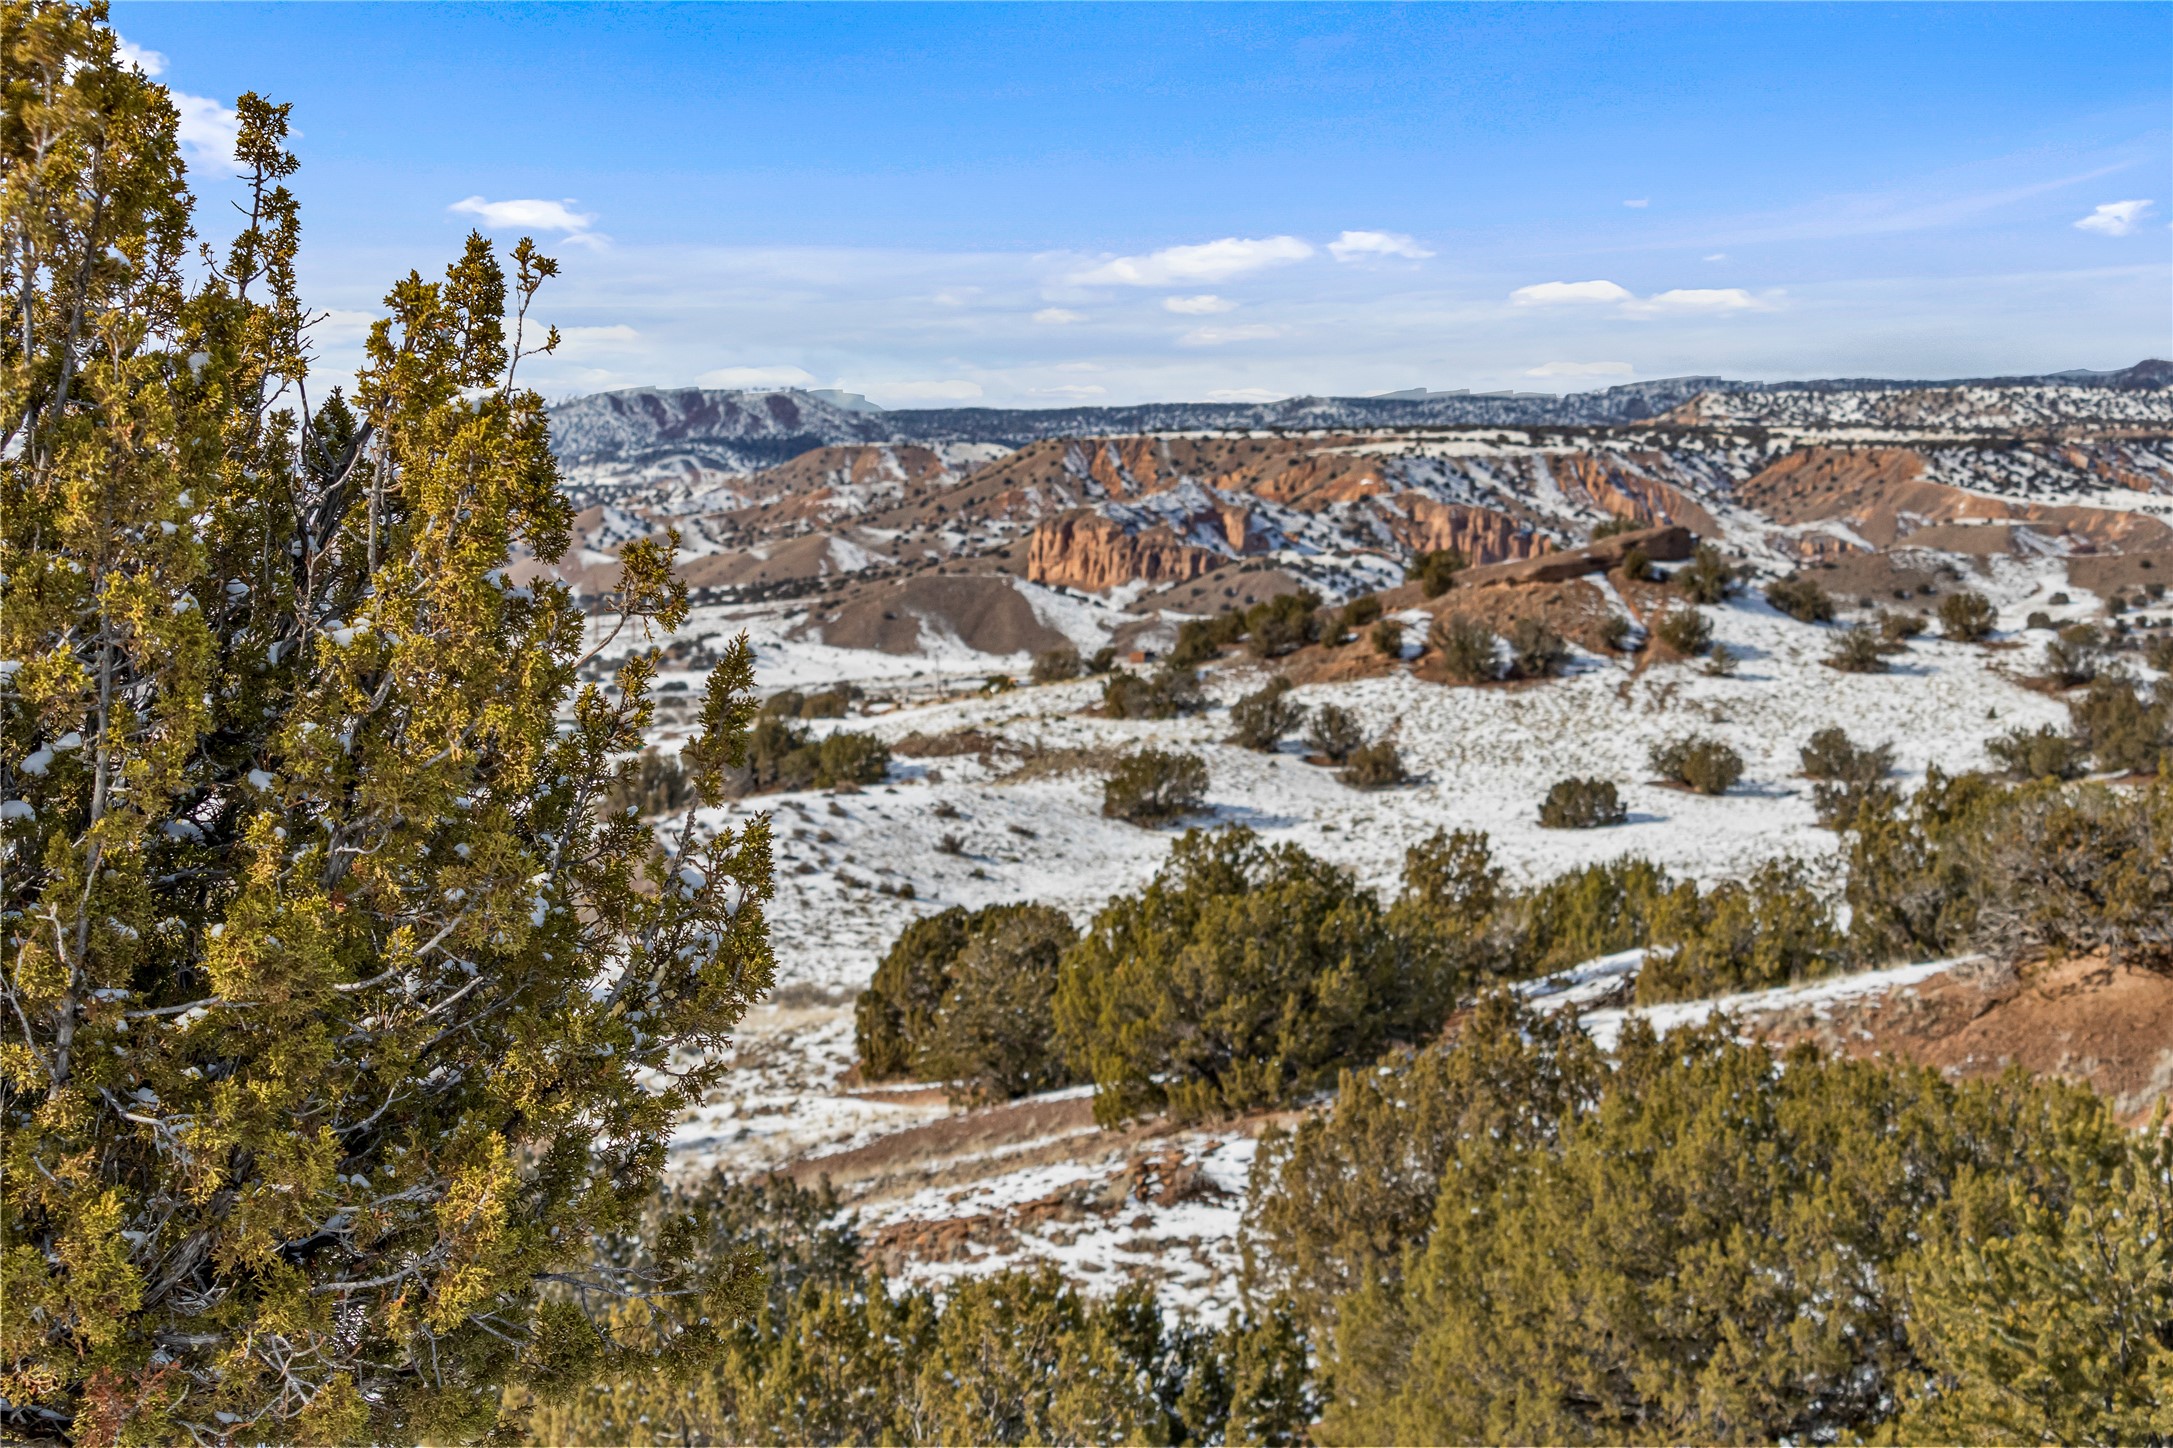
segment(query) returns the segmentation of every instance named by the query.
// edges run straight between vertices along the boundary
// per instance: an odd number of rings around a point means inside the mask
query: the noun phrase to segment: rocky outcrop
[[[1157,526],[1132,533],[1116,520],[1084,509],[1048,520],[1035,527],[1027,545],[1026,574],[1030,581],[1097,592],[1138,581],[1161,585],[1187,582],[1228,561],[1225,554],[1181,540],[1170,527]],[[1233,510],[1238,540],[1245,538],[1245,518],[1242,510]],[[1233,519],[1227,514],[1220,520],[1227,532]]]
[[[1561,582],[1617,568],[1631,550],[1641,550],[1650,560],[1662,562],[1687,560],[1695,549],[1696,537],[1684,528],[1673,525],[1619,534],[1581,547],[1556,551],[1520,561],[1473,568],[1457,576],[1458,587]]]

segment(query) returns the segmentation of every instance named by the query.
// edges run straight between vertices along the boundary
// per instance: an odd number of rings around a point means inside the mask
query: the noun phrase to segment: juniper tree
[[[4,963],[1,1413],[5,1435],[86,1441],[467,1439],[492,1430],[506,1383],[552,1392],[604,1348],[589,1310],[624,1294],[699,1293],[722,1322],[753,1284],[743,1257],[694,1279],[589,1270],[589,1239],[632,1221],[654,1185],[675,1115],[715,1078],[705,1056],[769,982],[767,822],[697,843],[691,806],[663,844],[635,814],[602,805],[649,716],[650,654],[633,652],[612,690],[575,686],[588,622],[563,585],[511,578],[518,554],[557,557],[570,530],[539,396],[516,385],[530,301],[556,267],[524,239],[507,269],[478,235],[438,282],[412,273],[391,288],[351,397],[311,391],[284,108],[247,94],[237,105],[248,224],[231,247],[183,267],[193,228],[170,97],[119,57],[101,7],[40,3],[5,8],[0,360],[0,864]],[[751,657],[742,641],[712,676],[689,764],[698,799],[715,802],[751,715]],[[621,629],[674,628],[688,608],[661,540],[630,545],[616,603]]]

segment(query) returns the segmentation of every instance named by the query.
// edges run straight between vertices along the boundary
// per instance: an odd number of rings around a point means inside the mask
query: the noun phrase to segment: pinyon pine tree
[[[520,554],[555,558],[569,540],[540,397],[514,384],[529,300],[556,268],[524,239],[508,273],[479,235],[439,282],[412,274],[392,287],[351,398],[310,389],[284,106],[238,101],[248,224],[231,247],[187,265],[192,216],[169,95],[120,58],[101,7],[44,2],[0,10],[0,152],[0,934],[0,1121],[0,1437],[86,1442],[461,1440],[493,1431],[508,1383],[543,1397],[580,1385],[589,1362],[628,1352],[595,1326],[630,1295],[702,1294],[723,1323],[755,1290],[752,1265],[728,1254],[688,1281],[663,1266],[613,1275],[593,1267],[592,1238],[633,1224],[656,1179],[675,1114],[713,1079],[706,1054],[769,984],[767,823],[696,842],[691,808],[663,847],[639,817],[601,803],[649,716],[650,655],[635,651],[611,690],[575,686],[587,622],[562,585],[508,576]],[[752,710],[744,641],[712,676],[691,767],[698,798],[716,801]],[[620,629],[674,628],[687,611],[665,544],[632,545],[616,602]],[[688,1333],[639,1350],[686,1353],[711,1329],[690,1312]]]

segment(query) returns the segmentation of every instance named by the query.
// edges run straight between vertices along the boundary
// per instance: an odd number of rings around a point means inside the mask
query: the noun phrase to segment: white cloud
[[[1034,312],[1031,319],[1037,323],[1047,325],[1063,325],[1087,320],[1085,314],[1060,307],[1049,307]]]
[[[1288,235],[1256,239],[1227,238],[1199,244],[1171,247],[1142,256],[1113,258],[1076,273],[1070,280],[1081,285],[1161,286],[1219,282],[1269,267],[1307,259],[1315,254],[1315,248],[1302,240]]]
[[[623,352],[640,339],[640,334],[634,327],[624,324],[589,326],[569,326],[560,329],[560,346],[556,355],[569,358],[577,358],[601,352]]]
[[[813,375],[796,366],[778,365],[774,366],[742,366],[718,368],[699,374],[695,380],[699,386],[722,389],[761,389],[804,386],[816,380]],[[619,329],[602,328],[595,330],[606,331]]]
[[[1191,296],[1171,296],[1163,299],[1162,305],[1165,310],[1180,315],[1208,315],[1226,312],[1236,308],[1237,303],[1212,294],[1202,294]]]
[[[531,198],[490,201],[478,194],[452,204],[448,210],[477,216],[486,228],[497,231],[561,232],[565,241],[595,245],[607,239],[590,230],[597,216],[572,209],[577,205],[572,199],[552,200]]]
[[[1249,324],[1229,327],[1203,327],[1194,329],[1177,338],[1180,345],[1190,347],[1205,347],[1222,345],[1227,343],[1272,338],[1283,334],[1284,328],[1266,324]]]
[[[933,403],[970,401],[982,397],[983,390],[978,383],[968,380],[950,379],[872,384],[863,389],[870,397],[887,405],[918,402]]]
[[[169,90],[170,97],[178,113],[177,138],[189,161],[204,168],[235,175],[242,173],[234,154],[239,124],[237,113],[216,100]]]
[[[1634,209],[1644,209],[1650,206],[1650,198],[1638,198],[1636,199],[1625,199],[1622,203],[1623,207]]]
[[[1703,257],[1704,261],[1711,263],[1723,262],[1729,259],[1726,253],[1722,252],[1716,252]]]
[[[1092,384],[1066,384],[1050,387],[1028,389],[1029,395],[1073,399],[1082,399],[1106,395],[1106,388]]]
[[[1552,282],[1529,285],[1515,289],[1509,299],[1513,305],[1534,306],[1572,304],[1620,303],[1634,300],[1633,293],[1606,279],[1580,282]]]
[[[1348,262],[1362,257],[1383,256],[1422,259],[1435,254],[1410,236],[1400,233],[1360,230],[1345,230],[1335,241],[1328,243],[1328,249],[1338,262]]]
[[[2091,214],[2073,222],[2075,228],[2112,237],[2125,236],[2132,233],[2149,211],[2153,203],[2146,199],[2132,199],[2097,205]]]
[[[1626,309],[1636,313],[1717,313],[1760,309],[1763,305],[1748,292],[1739,288],[1716,289],[1675,289],[1659,293]]]
[[[1524,375],[1539,378],[1625,377],[1633,375],[1635,370],[1632,365],[1624,362],[1604,361],[1590,362],[1556,361],[1528,369]]]
[[[168,64],[167,57],[159,52],[140,47],[117,35],[115,35],[117,54],[122,63],[135,65],[147,76],[154,78],[164,73]]]
[[[1269,402],[1279,400],[1288,394],[1261,388],[1237,388],[1233,389],[1214,389],[1207,392],[1207,400],[1215,402]]]

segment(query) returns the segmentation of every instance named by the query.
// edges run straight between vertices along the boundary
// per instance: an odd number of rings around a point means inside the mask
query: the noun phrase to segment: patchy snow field
[[[1917,639],[1885,675],[1848,675],[1823,666],[1835,630],[1797,624],[1750,595],[1708,610],[1717,639],[1741,660],[1734,676],[1578,654],[1567,677],[1525,686],[1443,687],[1396,675],[1296,690],[1299,704],[1337,703],[1398,744],[1414,784],[1361,793],[1304,760],[1294,739],[1275,755],[1230,746],[1227,705],[1268,675],[1249,660],[1227,660],[1205,676],[1215,707],[1191,719],[1134,723],[1086,715],[1101,687],[1093,680],[990,694],[942,693],[1025,665],[983,655],[897,656],[839,650],[794,639],[782,610],[704,610],[696,625],[705,634],[751,632],[765,688],[860,681],[877,712],[811,727],[871,730],[891,742],[970,730],[1004,742],[995,752],[897,759],[887,782],[860,792],[766,795],[702,814],[708,829],[768,811],[776,824],[777,895],[771,910],[782,1000],[750,1014],[722,1094],[685,1122],[674,1144],[681,1171],[793,1169],[811,1181],[829,1159],[952,1117],[939,1092],[855,1090],[840,1083],[853,1058],[851,1000],[904,924],[945,907],[1036,899],[1065,908],[1082,927],[1113,894],[1140,886],[1158,868],[1174,835],[1101,818],[1100,766],[1141,745],[1193,749],[1209,762],[1211,783],[1200,825],[1240,823],[1354,869],[1365,883],[1392,894],[1406,848],[1438,828],[1487,831],[1499,860],[1520,883],[1631,852],[1703,881],[1737,875],[1774,856],[1802,856],[1829,880],[1839,873],[1836,837],[1816,826],[1797,751],[1816,729],[1838,725],[1861,743],[1892,743],[1904,785],[1935,763],[1952,771],[1984,765],[1986,740],[2013,728],[2067,722],[2061,701],[2021,686],[2045,634],[2002,649]],[[900,1252],[894,1268],[905,1277],[936,1282],[1003,1263],[1048,1259],[1091,1285],[1149,1269],[1182,1300],[1212,1317],[1229,1306],[1239,1200],[1254,1144],[1248,1131],[1173,1133],[1151,1144],[1193,1168],[1187,1192],[1169,1200],[1123,1186],[1143,1144],[1083,1129],[949,1165],[937,1185],[896,1174],[846,1188],[871,1242],[905,1239],[910,1223],[946,1222],[940,1252]],[[1653,783],[1646,755],[1655,743],[1693,731],[1721,738],[1744,755],[1745,778],[1723,797],[1705,798]],[[1541,830],[1536,808],[1553,782],[1573,774],[1615,781],[1631,813],[1623,826],[1589,831]],[[2094,614],[2096,600],[2065,582],[2058,561],[2002,561],[1977,585],[1993,596],[2010,631],[2056,587],[2074,596],[2055,619]],[[1628,962],[1611,960],[1545,990],[1569,1005],[1603,1001]],[[1590,1017],[1611,1039],[1622,1011]],[[1691,1008],[1644,1013],[1659,1024]]]

